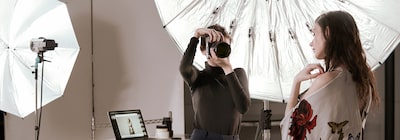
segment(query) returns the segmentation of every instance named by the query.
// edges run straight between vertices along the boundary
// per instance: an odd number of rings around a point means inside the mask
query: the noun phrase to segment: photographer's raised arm
[[[197,77],[199,72],[193,65],[193,61],[195,56],[196,50],[197,45],[199,41],[199,39],[195,37],[190,38],[190,42],[182,57],[180,64],[180,72],[185,82],[191,86]]]
[[[236,109],[242,114],[246,113],[250,107],[251,101],[248,86],[248,81],[247,76],[243,68],[236,68],[234,71],[226,75],[227,77],[227,81],[231,95],[233,99]]]

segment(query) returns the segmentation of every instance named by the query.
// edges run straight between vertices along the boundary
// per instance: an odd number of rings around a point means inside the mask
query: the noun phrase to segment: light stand
[[[272,117],[271,111],[269,105],[269,101],[264,101],[264,109],[262,113],[262,118],[264,118],[262,124],[263,122],[263,131],[264,129],[263,136],[264,140],[270,140],[271,138],[271,132],[270,134],[271,128],[271,115]]]
[[[40,90],[40,98],[38,97],[39,96],[38,91],[38,81],[39,83],[38,76],[38,67],[39,63],[41,63],[45,61],[43,57],[45,51],[39,51],[37,54],[37,56],[35,64],[35,71],[33,72],[35,75],[35,129],[35,140],[38,140],[39,138],[40,126],[41,118],[42,110],[41,112],[42,106],[43,88],[43,80],[44,62],[42,65],[42,76],[41,82],[42,82]],[[38,108],[38,100],[40,99],[40,106]]]
[[[269,101],[265,100],[263,102],[263,109],[260,114],[260,117],[259,124],[258,124],[255,136],[255,140],[261,139],[260,138],[261,136],[262,140],[270,140],[271,138],[271,128],[272,124],[271,119],[272,114],[269,105]]]
[[[32,51],[37,53],[37,57],[35,63],[35,69],[33,73],[35,74],[35,123],[35,140],[38,140],[39,138],[40,127],[42,110],[42,106],[43,88],[44,66],[44,61],[48,61],[44,59],[44,53],[48,50],[54,50],[58,45],[55,41],[51,39],[47,39],[43,37],[39,37],[38,39],[32,39],[31,44],[30,42],[30,47]],[[39,80],[38,79],[38,67],[39,63],[42,63],[41,79],[40,82],[41,82],[40,87],[41,85],[40,92],[40,105],[38,108],[38,102],[39,98],[38,89],[39,91],[38,84]]]

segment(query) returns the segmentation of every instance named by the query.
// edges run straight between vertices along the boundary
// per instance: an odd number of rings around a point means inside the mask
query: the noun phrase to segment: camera
[[[207,57],[211,55],[211,48],[214,48],[214,51],[217,57],[221,58],[225,58],[229,56],[231,52],[231,48],[229,44],[225,42],[221,41],[214,42],[210,43],[208,42],[209,38],[207,36],[206,40],[207,44],[206,42],[206,47]]]
[[[54,50],[58,45],[55,41],[51,39],[47,39],[42,37],[36,39],[32,39],[30,43],[30,47],[32,51],[37,53],[42,52],[44,52],[48,50]]]

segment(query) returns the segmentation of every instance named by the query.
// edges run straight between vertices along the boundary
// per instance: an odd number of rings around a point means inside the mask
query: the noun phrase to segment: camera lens
[[[215,43],[213,47],[215,48],[214,50],[217,56],[217,57],[222,58],[228,57],[230,55],[231,51],[230,45],[224,42],[218,42],[220,43]]]

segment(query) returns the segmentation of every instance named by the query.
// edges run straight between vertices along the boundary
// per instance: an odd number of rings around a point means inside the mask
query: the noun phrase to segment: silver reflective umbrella
[[[0,89],[0,110],[23,118],[41,107],[62,96],[67,84],[77,56],[80,49],[79,48],[71,22],[67,8],[65,4],[56,0],[2,0],[0,3]],[[40,63],[37,61],[38,53],[31,51],[31,44],[32,40],[41,40],[40,37],[42,37],[53,40],[58,44],[53,50],[44,51],[42,58],[46,61]],[[35,68],[39,68],[36,73],[39,78],[35,78]],[[37,93],[43,94],[37,97]],[[41,43],[39,42],[33,41],[33,43]]]
[[[232,37],[232,52],[230,58],[234,67],[242,67],[246,69],[249,77],[250,94],[252,98],[277,102],[283,102],[288,99],[294,75],[306,65],[310,63],[316,63],[321,61],[315,59],[309,43],[312,39],[311,29],[313,26],[315,18],[324,12],[334,10],[342,10],[347,11],[353,15],[359,27],[363,46],[366,52],[368,64],[375,70],[384,61],[400,42],[400,38],[399,34],[400,30],[400,21],[397,17],[400,13],[400,5],[394,0],[377,1],[375,0],[363,0],[362,2],[355,0],[303,0],[299,1],[295,0],[176,0],[172,1],[160,0],[155,0],[163,25],[177,45],[178,49],[182,52],[185,50],[196,28],[202,27],[206,27],[213,24],[219,24],[225,27],[229,32]],[[206,60],[198,50],[194,61],[197,68],[203,69]],[[303,83],[301,89],[304,90],[310,85],[310,81]]]

